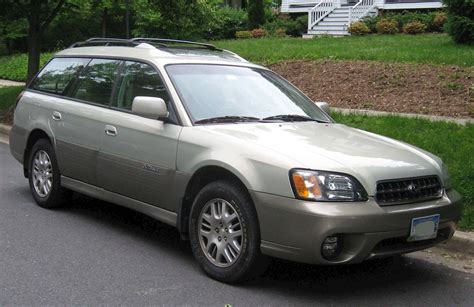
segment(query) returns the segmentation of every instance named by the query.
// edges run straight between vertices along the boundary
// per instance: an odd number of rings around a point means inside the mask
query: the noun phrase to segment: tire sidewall
[[[255,262],[260,255],[260,242],[259,227],[252,201],[242,190],[237,188],[235,184],[223,181],[218,181],[207,185],[199,192],[192,206],[189,224],[189,231],[192,250],[195,258],[207,274],[213,278],[225,282],[237,282],[244,278],[248,275]],[[199,232],[199,216],[206,203],[215,198],[220,198],[229,202],[234,208],[239,216],[242,227],[243,241],[241,253],[238,259],[231,266],[223,268],[215,265],[208,259],[202,250],[198,234]]]
[[[51,144],[49,140],[43,139],[39,139],[33,146],[30,152],[29,162],[28,167],[28,176],[30,188],[32,195],[38,205],[45,208],[53,208],[59,206],[56,202],[60,187],[60,175],[56,159],[55,153]],[[33,167],[33,161],[36,153],[41,150],[45,151],[48,155],[51,161],[53,178],[51,191],[46,197],[42,197],[38,195],[34,187],[33,182],[33,177],[32,173]]]

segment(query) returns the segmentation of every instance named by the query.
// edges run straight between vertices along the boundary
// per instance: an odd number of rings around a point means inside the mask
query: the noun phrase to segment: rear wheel
[[[223,282],[233,283],[247,280],[261,273],[266,267],[266,258],[260,253],[260,237],[258,219],[252,201],[243,187],[236,183],[228,181],[218,181],[209,184],[202,189],[195,199],[191,212],[190,225],[190,237],[193,253],[195,257],[203,269],[210,277]]]
[[[62,206],[69,198],[72,193],[60,185],[60,175],[54,151],[49,140],[43,139],[39,139],[33,146],[30,152],[28,171],[28,178],[31,192],[37,204],[41,207],[50,209]]]

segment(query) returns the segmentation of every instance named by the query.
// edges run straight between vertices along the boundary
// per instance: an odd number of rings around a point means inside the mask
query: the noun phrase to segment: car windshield
[[[332,122],[331,118],[296,88],[276,74],[266,70],[246,67],[218,65],[188,64],[175,64],[166,66],[167,71],[191,118],[195,124],[209,124],[223,122],[278,121],[305,121]]]

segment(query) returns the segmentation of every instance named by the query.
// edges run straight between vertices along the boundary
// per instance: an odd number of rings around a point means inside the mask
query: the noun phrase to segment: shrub
[[[209,29],[207,38],[215,40],[224,39],[230,39],[235,37],[237,31],[242,31],[246,30],[247,22],[247,13],[243,10],[234,9],[229,7],[225,7],[216,9],[212,13],[212,17],[209,22],[210,23],[208,27]]]
[[[348,31],[350,34],[355,35],[365,35],[370,33],[371,32],[367,25],[363,22],[362,21],[358,21],[358,22],[353,23],[349,26]]]
[[[448,20],[446,25],[447,31],[454,40],[454,41],[458,43],[469,44],[474,44],[474,19],[471,17],[474,16],[474,1],[470,0],[442,0],[445,5],[448,13]]]
[[[396,20],[385,18],[377,22],[376,27],[377,33],[382,34],[394,34],[399,32],[399,31]]]
[[[367,27],[368,27],[372,34],[377,32],[376,25],[381,18],[379,17],[381,16],[376,16],[370,17],[372,16],[367,16],[362,19],[362,20]]]
[[[407,23],[403,28],[403,32],[407,34],[417,34],[425,32],[426,28],[427,28],[425,24],[424,24],[419,21],[412,21],[414,22]]]
[[[432,26],[434,31],[436,31],[441,32],[448,19],[447,14],[444,12],[437,12],[434,17]]]
[[[248,39],[252,38],[252,33],[249,31],[237,31],[235,35],[235,38],[238,39]]]
[[[286,34],[292,36],[296,37],[300,37],[304,33],[306,33],[307,27],[307,16],[301,16],[295,19],[293,18],[289,18],[283,15],[275,19],[274,21],[264,24],[263,28],[269,33],[276,35],[278,29],[286,29]]]
[[[455,42],[465,44],[474,44],[474,23],[473,19],[465,16],[454,16],[456,15],[448,17],[447,29],[448,33],[452,36]]]
[[[252,37],[255,38],[263,38],[263,37],[267,36],[267,31],[265,29],[261,28],[258,28],[251,31],[251,33]]]
[[[276,28],[275,35],[277,37],[285,37],[286,35],[286,29],[282,28],[278,28],[277,30]]]
[[[416,21],[418,21],[426,25],[426,32],[441,32],[445,23],[447,19],[447,14],[443,11],[436,11],[429,12],[409,11],[395,12],[391,11],[385,13],[385,17],[396,21],[398,27],[402,30],[409,23]]]
[[[426,28],[431,28],[431,25],[434,18],[434,13],[421,13],[414,11],[405,11],[401,12],[390,12],[386,14],[386,18],[388,18],[396,22],[397,26],[401,32],[405,26],[410,23],[417,21],[422,23],[428,27]]]

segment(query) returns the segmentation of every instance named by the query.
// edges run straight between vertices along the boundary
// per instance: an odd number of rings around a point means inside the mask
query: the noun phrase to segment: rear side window
[[[169,97],[163,82],[159,74],[154,68],[147,64],[135,62],[127,61],[121,74],[118,84],[118,90],[116,102],[116,107],[124,109],[131,110],[133,99],[137,96],[145,96],[162,98],[166,103],[169,109],[170,108]]]
[[[65,95],[73,83],[73,82],[77,76],[90,60],[85,58],[55,58],[50,61],[33,82],[31,88],[38,90],[60,95]]]
[[[93,59],[88,66],[79,77],[78,83],[71,97],[90,102],[108,105],[110,102],[113,86],[118,73],[119,68],[122,63],[120,60],[98,59]]]

